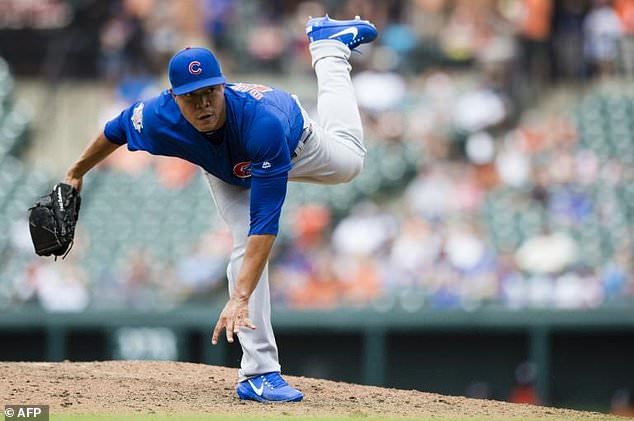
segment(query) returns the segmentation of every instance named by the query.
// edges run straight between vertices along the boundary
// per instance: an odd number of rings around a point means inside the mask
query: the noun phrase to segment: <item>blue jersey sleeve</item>
[[[104,134],[108,140],[114,143],[122,145],[126,143],[129,151],[143,150],[155,154],[161,154],[151,133],[150,127],[144,128],[144,112],[145,106],[144,102],[140,102],[134,104],[121,112],[116,118],[106,123],[104,130]]]
[[[282,121],[276,114],[270,112],[259,116],[252,126],[247,143],[247,151],[251,159],[251,219],[249,235],[260,234],[268,234],[277,235],[279,228],[279,220],[283,203],[285,199],[288,179],[288,172],[291,167],[290,154]]]
[[[126,122],[129,121],[132,106],[122,111],[118,116],[111,120],[107,122],[104,128],[104,134],[107,139],[112,142],[116,144],[122,145],[126,143],[127,139],[125,127]]]
[[[290,154],[288,144],[286,138],[286,132],[279,117],[271,112],[257,116],[256,121],[252,124],[246,144],[246,149],[251,161],[251,169],[253,177],[267,177],[276,176],[287,172],[291,169]]]

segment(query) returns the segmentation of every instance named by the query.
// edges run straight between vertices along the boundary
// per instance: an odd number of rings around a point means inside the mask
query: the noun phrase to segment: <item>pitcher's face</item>
[[[180,95],[174,95],[175,100],[181,112],[187,121],[199,131],[204,132],[214,131],[222,127],[226,119],[226,108],[224,94],[224,85],[215,85],[202,88],[195,91]]]

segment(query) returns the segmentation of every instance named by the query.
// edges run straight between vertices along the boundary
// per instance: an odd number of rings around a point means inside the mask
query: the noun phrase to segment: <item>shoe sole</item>
[[[306,34],[310,36],[314,32],[326,29],[332,29],[336,28],[349,27],[353,25],[347,24],[336,24],[338,25],[321,26],[317,27],[313,27],[313,29],[309,32]],[[375,30],[377,30],[375,26],[369,23],[365,24],[363,24],[370,27]],[[307,25],[307,28],[311,26]]]
[[[311,39],[313,34],[322,30],[327,29],[333,29],[354,26],[356,24],[351,23],[339,23],[325,26],[320,26],[316,27],[312,25],[308,24],[306,25],[306,29],[311,28],[311,32],[307,32],[307,36]],[[376,27],[371,22],[367,21],[349,21],[354,22],[359,26],[364,25],[373,29],[376,31]],[[359,45],[371,42],[376,39],[376,35],[369,41],[360,42]],[[329,38],[321,38],[324,40]]]
[[[250,393],[243,395],[238,392],[237,393],[240,400],[250,400],[262,403],[274,403],[278,402],[282,403],[289,402],[298,402],[303,399],[303,395],[295,398],[283,400],[269,400],[257,395]]]
[[[251,396],[245,397],[239,396],[240,401],[241,400],[249,400],[258,402],[263,403],[281,403],[294,402],[298,402],[302,401],[303,397],[304,396],[300,397],[286,400],[268,400],[258,396]]]

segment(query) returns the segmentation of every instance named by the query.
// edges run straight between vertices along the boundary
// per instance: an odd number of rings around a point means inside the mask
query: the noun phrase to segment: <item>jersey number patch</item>
[[[264,85],[259,84],[241,83],[237,83],[229,87],[238,92],[245,92],[247,93],[257,100],[261,100],[264,93],[272,91],[272,88]]]

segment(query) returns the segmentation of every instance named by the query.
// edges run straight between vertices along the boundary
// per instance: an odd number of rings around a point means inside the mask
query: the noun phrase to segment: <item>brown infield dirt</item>
[[[349,417],[465,417],[503,419],[613,420],[617,418],[603,414],[507,403],[503,402],[441,395],[411,390],[401,390],[367,386],[300,377],[285,376],[289,383],[303,391],[305,395],[304,402],[264,405],[254,402],[238,401],[235,391],[236,369],[191,363],[171,362],[112,361],[78,363],[26,363],[0,362],[0,404],[49,404],[51,414],[73,413],[84,414],[184,414],[197,413],[237,415],[236,414]]]

